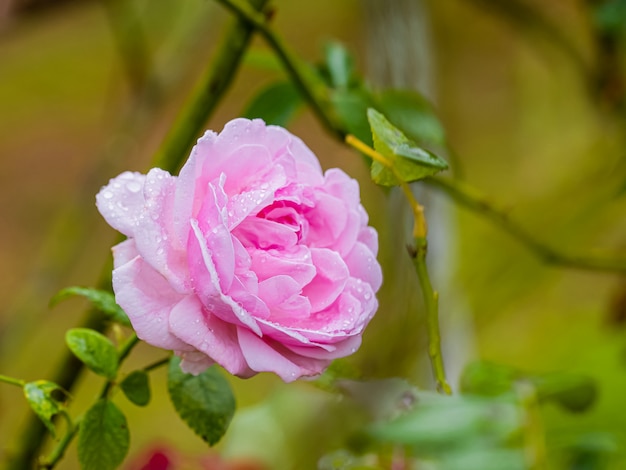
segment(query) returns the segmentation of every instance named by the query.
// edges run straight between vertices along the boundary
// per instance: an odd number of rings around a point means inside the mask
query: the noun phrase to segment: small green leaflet
[[[115,347],[111,341],[103,335],[93,330],[85,328],[75,328],[67,331],[66,336],[66,342],[71,351],[90,369],[97,374],[113,380],[117,374],[118,362],[118,355]]]
[[[374,149],[389,160],[395,171],[376,161],[372,162],[371,171],[371,177],[375,183],[385,186],[394,186],[399,184],[398,177],[405,182],[412,182],[435,174],[448,168],[448,164],[440,157],[420,147],[414,142],[405,136],[399,129],[394,126],[380,113],[372,108],[368,108],[367,115],[373,137]]]
[[[170,361],[168,375],[168,388],[171,400],[178,414],[194,432],[210,445],[217,443],[225,433],[234,414],[235,408],[235,400],[229,384],[215,367],[211,367],[202,373],[196,376],[184,373],[180,367],[180,358],[173,356]]]
[[[120,384],[120,387],[127,398],[133,403],[139,406],[145,406],[149,403],[151,396],[149,381],[149,375],[144,371],[139,370],[131,372],[128,376],[126,376]]]
[[[108,399],[99,399],[86,413],[80,424],[78,440],[78,457],[82,470],[114,470],[122,463],[129,449],[130,438],[126,418],[116,405]]]
[[[87,299],[99,310],[106,314],[111,320],[124,326],[131,327],[131,324],[126,314],[116,302],[113,294],[108,291],[84,287],[75,286],[65,288],[58,292],[50,301],[50,306],[53,307],[61,301],[73,296],[81,296]]]
[[[24,384],[23,391],[26,399],[32,409],[43,422],[54,437],[56,437],[55,427],[52,420],[55,415],[65,410],[64,403],[52,395],[55,393],[65,395],[66,393],[60,386],[52,382],[41,380]]]

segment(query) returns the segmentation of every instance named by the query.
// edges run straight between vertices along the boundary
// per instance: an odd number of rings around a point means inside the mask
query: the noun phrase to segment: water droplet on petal
[[[110,191],[104,191],[102,195],[104,199],[109,199],[113,198],[114,194]]]
[[[141,189],[141,184],[135,181],[131,181],[126,184],[126,189],[131,192],[134,193],[136,193],[140,191]]]

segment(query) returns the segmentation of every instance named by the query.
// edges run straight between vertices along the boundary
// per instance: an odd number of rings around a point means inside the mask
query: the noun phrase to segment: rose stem
[[[388,168],[394,175],[410,205],[414,216],[414,223],[413,234],[415,247],[409,250],[422,291],[426,313],[428,344],[428,351],[432,369],[437,385],[437,389],[440,393],[451,394],[451,389],[447,381],[441,349],[441,339],[438,312],[438,293],[433,290],[426,263],[427,245],[427,226],[423,208],[415,198],[408,183],[404,182],[393,165],[387,158],[352,135],[347,135],[345,140],[347,144]]]

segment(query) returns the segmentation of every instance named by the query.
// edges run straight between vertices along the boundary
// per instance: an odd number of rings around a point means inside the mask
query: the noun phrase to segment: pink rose
[[[300,140],[281,127],[266,126],[262,120],[237,119],[228,123],[220,134],[208,131],[198,142],[178,177],[156,168],[145,174],[126,172],[111,180],[97,195],[97,207],[108,223],[129,238],[114,247],[113,286],[117,302],[127,313],[138,336],[149,344],[173,351],[182,358],[182,369],[197,374],[215,362],[237,376],[248,377],[262,371],[272,371],[286,381],[321,373],[333,359],[354,353],[360,345],[362,332],[378,308],[375,295],[383,279],[377,259],[377,232],[368,225],[368,217],[360,202],[358,183],[336,168],[322,173],[317,157]]]

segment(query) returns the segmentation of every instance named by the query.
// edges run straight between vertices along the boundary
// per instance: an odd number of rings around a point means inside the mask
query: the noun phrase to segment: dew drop
[[[103,194],[103,198],[108,199],[109,199],[113,198],[114,194],[110,191],[105,191]]]
[[[371,298],[371,294],[368,292],[367,291],[364,295],[364,297],[367,301],[368,300]]]
[[[141,189],[141,184],[135,181],[131,181],[126,184],[126,189],[131,192],[134,193],[136,193],[140,191]]]

